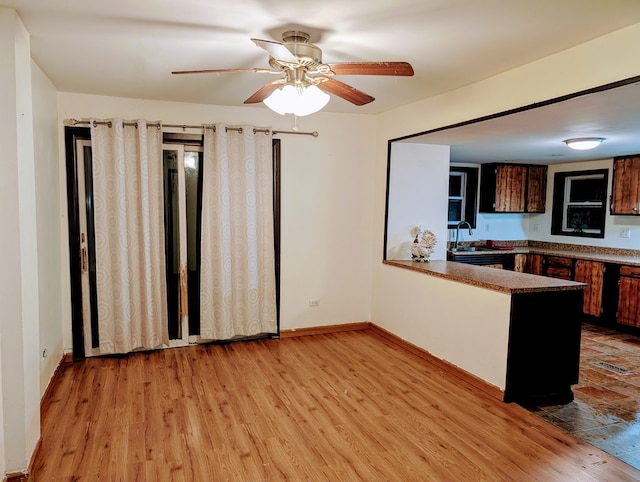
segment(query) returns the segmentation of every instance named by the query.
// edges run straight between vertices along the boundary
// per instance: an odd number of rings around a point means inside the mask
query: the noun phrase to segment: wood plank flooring
[[[345,481],[504,480],[515,481],[640,480],[640,471],[558,429],[518,405],[503,403],[449,375],[435,364],[397,346],[373,329],[220,345],[199,345],[120,357],[92,358],[62,366],[56,383],[43,401],[41,446],[32,463],[31,479],[38,482],[59,481],[246,481],[281,480]]]

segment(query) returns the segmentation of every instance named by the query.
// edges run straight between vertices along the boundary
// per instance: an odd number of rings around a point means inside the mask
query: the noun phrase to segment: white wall
[[[529,239],[535,240],[569,244],[578,244],[601,247],[608,247],[624,249],[640,249],[640,218],[632,216],[613,216],[609,214],[610,201],[609,196],[612,192],[613,172],[613,159],[609,158],[595,161],[559,164],[550,166],[548,174],[548,184],[546,204],[546,213],[529,218]],[[553,198],[554,175],[559,172],[594,170],[598,169],[608,169],[608,193],[606,207],[605,238],[586,238],[554,235],[550,235]],[[630,229],[631,238],[620,238],[620,229]],[[537,232],[534,228],[534,224],[538,224]]]
[[[58,180],[59,166],[58,147],[57,94],[55,87],[33,60],[31,64],[33,107],[35,175],[36,177],[36,210],[37,226],[39,298],[38,302],[39,318],[40,393],[43,394],[62,356],[63,347],[62,338],[62,292],[60,279],[63,268],[60,258],[60,253],[63,248],[61,240],[60,219],[60,192]]]
[[[287,329],[366,321],[370,318],[371,242],[373,207],[373,167],[375,163],[375,116],[321,113],[297,119],[300,131],[318,131],[320,136],[280,135],[282,149],[281,196],[281,329]],[[220,122],[234,125],[249,124],[283,130],[292,130],[293,118],[280,116],[263,107],[226,107],[105,97],[59,92],[58,96],[60,131],[60,160],[64,153],[62,120],[68,118],[99,118],[122,117],[126,119],[143,118],[162,121],[167,124],[193,124]],[[71,348],[70,306],[65,304],[64,346],[67,351]],[[68,246],[66,213],[63,228],[63,245]],[[69,299],[69,280],[66,274],[63,297]],[[320,306],[311,308],[308,303],[311,298],[320,300]],[[68,254],[64,254],[63,269],[68,272]],[[62,211],[66,212],[66,199],[62,200]],[[64,198],[66,190],[60,189]]]
[[[387,145],[388,139],[394,139],[532,104],[638,75],[640,70],[634,59],[637,54],[635,46],[640,44],[640,23],[627,28],[461,89],[395,109],[379,116],[379,128],[376,142],[375,207],[373,239],[373,288],[371,321],[458,366],[463,366],[469,347],[455,338],[450,327],[452,318],[451,304],[453,299],[459,304],[468,303],[468,289],[462,290],[443,279],[430,280],[431,288],[416,290],[416,274],[410,271],[382,265],[386,181]],[[473,315],[483,324],[503,315],[500,299],[478,288],[470,288],[482,292],[483,304],[474,299]],[[418,320],[432,330],[450,335],[441,337],[426,332],[419,340],[413,329],[407,329],[407,319]],[[441,177],[435,176],[426,179],[424,188],[445,191],[449,175],[443,172]],[[441,227],[433,229],[438,239],[446,239],[446,224],[442,223]],[[448,291],[443,286],[460,294],[456,297],[443,296]],[[497,380],[500,375],[497,371],[484,379]],[[414,294],[413,303],[406,296],[407,292]],[[491,332],[491,324],[482,327]],[[470,372],[481,376],[473,367]],[[473,318],[468,318],[470,327]],[[424,223],[430,223],[435,216]]]
[[[448,177],[450,146],[394,142],[391,147],[391,167],[389,177],[389,191],[386,253],[389,260],[411,260],[410,248],[413,241],[410,233],[412,227],[419,226],[423,229],[434,231],[433,226],[447,225],[447,190],[443,191],[441,185],[439,190],[427,186],[426,180],[432,176],[441,177],[444,170]],[[431,259],[446,259],[446,240],[438,240]],[[444,187],[448,190],[448,183]]]
[[[0,347],[2,412],[2,468],[9,472],[25,470],[40,433],[39,365],[38,270],[34,151],[29,35],[21,21],[13,10],[0,8],[0,58],[4,59],[0,75],[0,141],[3,151],[1,159],[0,195],[2,235],[0,239],[0,264],[2,271],[0,282],[0,304],[2,311],[0,322]]]
[[[511,295],[425,275],[405,269],[384,265],[381,270],[380,292],[385,294],[381,303],[377,304],[374,322],[413,344],[428,349],[433,356],[446,360],[502,390],[505,390],[510,306]]]

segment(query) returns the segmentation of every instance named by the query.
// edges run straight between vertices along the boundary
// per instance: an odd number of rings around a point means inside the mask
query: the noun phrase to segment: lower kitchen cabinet
[[[604,285],[605,263],[582,260],[575,260],[575,268],[574,281],[586,283],[589,285],[584,289],[583,313],[591,316],[600,317],[603,312],[603,291]]]
[[[544,275],[544,256],[540,254],[530,253],[526,255],[526,261],[525,268],[524,272],[537,275]]]
[[[519,253],[514,255],[514,271],[519,272],[526,272],[527,254]]]
[[[640,328],[640,266],[621,266],[620,270],[617,313],[617,323],[628,326]]]
[[[574,260],[572,258],[553,256],[547,256],[546,263],[546,269],[545,274],[550,277],[568,280],[572,280],[573,276],[573,264]]]

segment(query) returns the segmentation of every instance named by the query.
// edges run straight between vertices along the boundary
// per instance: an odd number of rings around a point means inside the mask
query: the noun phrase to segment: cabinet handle
[[[638,207],[633,207],[632,210],[636,212],[638,212]]]
[[[88,271],[87,254],[87,249],[86,247],[82,247],[81,252],[81,269],[84,274]]]

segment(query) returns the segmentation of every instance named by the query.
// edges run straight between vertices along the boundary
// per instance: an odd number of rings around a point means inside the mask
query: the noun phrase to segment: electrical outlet
[[[309,299],[309,306],[312,307],[319,307],[320,303],[319,299]]]
[[[533,225],[533,232],[539,232],[539,224],[535,223]]]
[[[620,231],[620,238],[629,238],[631,237],[631,233],[629,228],[622,228]]]
[[[487,222],[487,224],[485,224],[485,232],[489,232],[490,230],[490,226]]]

